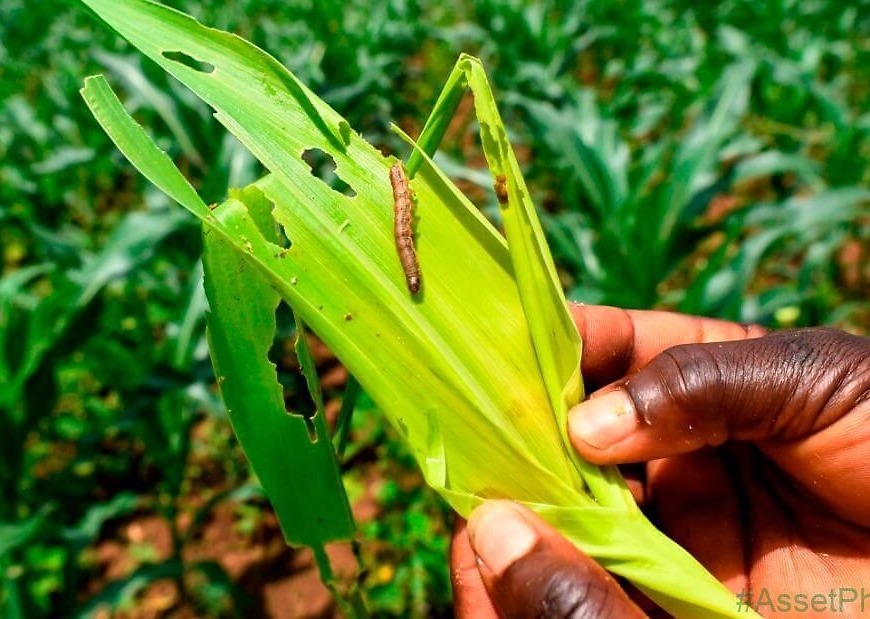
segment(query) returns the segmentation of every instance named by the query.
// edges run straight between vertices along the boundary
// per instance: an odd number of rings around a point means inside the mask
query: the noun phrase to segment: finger
[[[631,463],[619,466],[619,470],[636,504],[642,508],[646,505],[648,498],[646,469],[647,469],[646,463]]]
[[[613,307],[569,304],[569,308],[583,342],[581,369],[588,388],[592,390],[612,382],[644,366],[655,356],[666,349],[679,344],[698,343],[744,339],[763,335],[766,331],[758,326],[747,326],[735,323],[668,312],[626,310]]]
[[[717,446],[730,439],[754,441],[792,441],[812,435],[843,417],[870,393],[870,340],[831,329],[803,329],[779,332],[752,340],[676,346],[657,356],[639,372],[572,409],[569,418],[569,431],[573,444],[584,457],[601,464],[646,460],[685,453],[706,445]]]
[[[747,586],[745,546],[741,541],[749,538],[743,528],[745,524],[740,496],[724,450],[704,449],[694,453],[650,462],[648,474],[649,491],[652,497],[652,514],[658,527],[685,549],[731,590],[738,591]]]
[[[479,567],[483,582],[501,615],[505,617],[624,617],[628,619],[645,617],[611,576],[593,560],[582,553],[566,539],[528,510],[508,501],[490,501],[478,508],[471,516],[468,526],[471,545],[480,561]]]
[[[451,548],[450,571],[453,594],[454,614],[459,619],[469,618],[498,619],[498,614],[493,606],[483,582],[478,566],[476,556],[470,544],[465,520],[457,517],[451,541]]]

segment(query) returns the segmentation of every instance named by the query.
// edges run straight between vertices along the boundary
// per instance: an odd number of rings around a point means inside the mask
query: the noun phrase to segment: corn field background
[[[416,137],[460,51],[483,59],[536,203],[567,294],[573,300],[638,308],[663,308],[777,326],[829,324],[865,335],[870,333],[870,199],[870,0],[732,0],[701,4],[686,0],[552,1],[489,0],[197,1],[167,2],[209,25],[234,32],[269,51],[384,152],[403,151],[390,122]],[[94,120],[78,93],[85,75],[103,71],[121,93],[127,107],[212,203],[263,174],[253,157],[224,132],[201,101],[149,63],[73,0],[0,0],[0,577],[0,615],[12,617],[119,616],[131,617],[332,616],[333,604],[308,551],[286,548],[274,517],[232,434],[215,383],[205,339],[200,227],[129,167]],[[342,473],[359,527],[360,582],[371,611],[381,616],[450,616],[447,556],[450,514],[423,480],[399,439],[362,393],[353,420]],[[465,100],[436,159],[488,217],[499,217],[469,100]],[[314,410],[293,352],[294,320],[280,313],[273,352],[291,409]],[[325,347],[311,341],[332,422],[338,413],[348,375]],[[341,546],[330,550],[342,577],[353,578],[354,550]],[[312,173],[335,184],[330,162],[311,157]]]

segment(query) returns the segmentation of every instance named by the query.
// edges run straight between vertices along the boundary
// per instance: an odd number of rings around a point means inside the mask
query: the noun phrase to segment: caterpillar
[[[508,203],[508,192],[506,182],[506,176],[503,174],[498,174],[496,177],[496,181],[494,185],[494,190],[499,203],[503,205]]]
[[[414,245],[412,225],[412,204],[408,178],[401,163],[397,163],[390,168],[390,180],[392,187],[394,203],[394,238],[399,258],[403,268],[408,289],[413,294],[419,293],[421,282],[421,273]]]

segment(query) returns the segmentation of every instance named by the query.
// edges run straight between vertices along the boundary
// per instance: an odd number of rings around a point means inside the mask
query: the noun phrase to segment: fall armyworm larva
[[[402,164],[398,163],[390,168],[390,181],[392,186],[394,202],[394,238],[397,250],[404,272],[408,289],[412,294],[416,294],[420,289],[421,280],[420,269],[414,245],[412,225],[412,204],[408,179]]]

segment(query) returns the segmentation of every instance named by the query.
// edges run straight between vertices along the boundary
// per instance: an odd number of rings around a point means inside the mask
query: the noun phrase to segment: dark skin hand
[[[585,459],[600,464],[642,463],[624,470],[636,497],[660,529],[684,547],[732,591],[768,592],[770,605],[755,606],[763,616],[870,616],[870,340],[830,329],[803,329],[767,333],[760,328],[663,312],[637,312],[605,307],[571,306],[584,346],[582,368],[589,389],[599,388],[569,415],[569,432],[574,447]],[[451,559],[457,617],[640,617],[661,614],[645,600],[639,607],[605,571],[527,509],[507,501],[488,501],[455,527]],[[808,606],[816,593],[826,598],[826,606],[797,612],[798,594],[805,594]],[[793,608],[776,607],[780,595],[788,595]]]

